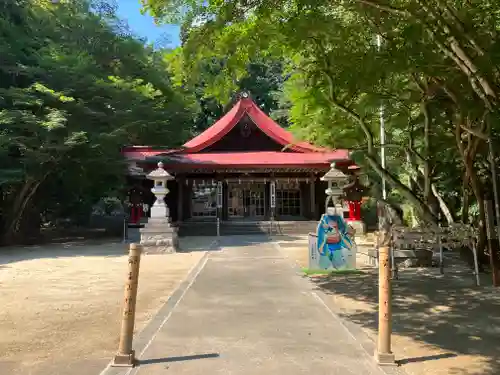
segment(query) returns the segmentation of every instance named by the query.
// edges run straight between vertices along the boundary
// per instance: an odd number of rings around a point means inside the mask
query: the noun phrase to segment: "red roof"
[[[317,152],[313,153],[298,153],[269,151],[259,152],[215,153],[177,154],[169,157],[165,162],[165,166],[186,166],[211,169],[224,167],[228,168],[235,167],[245,168],[258,167],[276,168],[281,167],[321,167],[328,166],[331,160],[348,160],[348,153],[345,149],[337,151],[324,153]]]
[[[297,142],[292,135],[292,134],[284,129],[269,117],[249,98],[243,98],[238,101],[236,105],[212,126],[199,135],[184,144],[187,153],[199,152],[215,143],[221,139],[231,130],[235,127],[245,114],[248,115],[258,128],[264,133],[276,142],[284,147],[289,146],[290,150],[301,152],[311,152],[326,151],[325,149],[319,148],[306,142]]]
[[[131,160],[142,161],[155,156],[169,158],[165,162],[166,166],[182,165],[186,166],[202,168],[223,167],[269,167],[289,167],[293,166],[298,167],[328,167],[332,160],[349,160],[348,150],[340,150],[329,152],[299,153],[268,151],[258,152],[202,153],[189,154],[181,153],[170,153],[160,150],[136,150],[130,149],[124,152],[126,157]]]
[[[249,98],[243,98],[225,115],[212,126],[196,137],[185,143],[181,149],[169,150],[144,146],[134,146],[126,147],[121,151],[128,160],[143,161],[156,156],[165,158],[164,162],[167,167],[211,168],[234,167],[246,168],[257,167],[271,168],[288,167],[311,167],[328,168],[331,161],[349,161],[349,150],[331,150],[317,147],[306,142],[297,142],[289,131],[284,129],[270,118]],[[246,114],[260,130],[280,145],[287,148],[287,152],[268,151],[203,153],[202,151],[220,140],[234,128]]]
[[[127,146],[122,149],[122,153],[126,159],[140,161],[147,159],[147,158],[156,156],[162,154],[167,155],[171,153],[180,152],[180,150],[166,150],[158,149],[148,146]]]

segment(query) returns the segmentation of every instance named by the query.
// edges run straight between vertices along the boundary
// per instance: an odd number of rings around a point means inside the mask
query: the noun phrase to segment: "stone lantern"
[[[165,196],[169,193],[167,186],[167,181],[175,179],[162,167],[164,167],[163,162],[158,162],[158,168],[154,170],[147,175],[147,178],[153,181],[153,187],[150,191],[156,196],[156,200],[151,208],[151,218],[169,218],[169,210],[164,200]]]
[[[328,213],[328,208],[330,201],[332,202],[335,210],[343,211],[342,205],[339,199],[344,195],[343,188],[348,184],[349,180],[348,176],[341,171],[336,168],[336,163],[332,162],[329,170],[320,180],[328,182],[328,187],[325,191],[327,197],[325,203],[325,213]]]
[[[147,178],[153,181],[153,187],[150,191],[155,195],[156,200],[150,209],[151,215],[146,225],[140,230],[141,234],[141,244],[145,247],[145,251],[150,250],[149,252],[173,252],[177,247],[178,240],[177,229],[172,227],[170,222],[169,209],[164,200],[169,191],[167,187],[167,182],[175,178],[165,170],[162,162],[158,162],[158,168],[147,175]]]

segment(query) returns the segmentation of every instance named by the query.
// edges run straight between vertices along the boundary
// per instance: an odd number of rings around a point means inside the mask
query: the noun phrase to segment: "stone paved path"
[[[146,348],[142,352],[140,366],[130,370],[109,369],[102,374],[156,375],[165,374],[187,375],[226,374],[251,375],[265,374],[364,375],[382,375],[381,370],[346,330],[313,294],[308,283],[297,275],[283,255],[271,242],[266,242],[264,238],[238,236],[223,238],[220,244],[221,251],[211,252],[204,266],[190,287]]]

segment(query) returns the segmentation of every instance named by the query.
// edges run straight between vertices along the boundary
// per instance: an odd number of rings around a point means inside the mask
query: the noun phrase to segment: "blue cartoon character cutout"
[[[319,265],[321,269],[352,269],[356,268],[355,261],[356,246],[354,240],[354,229],[346,223],[342,216],[334,212],[330,212],[322,216],[317,228],[317,243],[319,255]]]

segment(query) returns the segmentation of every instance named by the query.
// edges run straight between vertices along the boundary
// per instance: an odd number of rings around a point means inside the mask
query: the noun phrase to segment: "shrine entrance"
[[[264,218],[266,211],[265,207],[266,185],[265,183],[228,183],[228,218],[231,220],[245,219],[252,220],[261,220]]]

